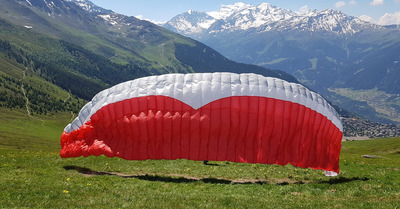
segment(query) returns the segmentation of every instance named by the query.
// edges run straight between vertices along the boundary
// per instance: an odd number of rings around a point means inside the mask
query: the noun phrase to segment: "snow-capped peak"
[[[254,8],[254,6],[240,2],[239,2],[232,5],[222,5],[219,11],[215,11],[207,12],[207,14],[216,19],[224,19],[232,15],[232,14],[240,12],[247,9]]]
[[[337,10],[328,9],[323,11],[309,10],[302,12],[295,12],[277,7],[265,2],[257,6],[239,2],[232,5],[222,5],[218,11],[204,12],[195,12],[191,10],[175,17],[165,24],[164,26],[168,28],[187,35],[193,35],[201,33],[231,32],[233,31],[255,29],[258,31],[285,31],[290,30],[313,31],[311,32],[320,31],[331,32],[339,34],[354,34],[366,27],[378,27],[354,17],[348,16]]]

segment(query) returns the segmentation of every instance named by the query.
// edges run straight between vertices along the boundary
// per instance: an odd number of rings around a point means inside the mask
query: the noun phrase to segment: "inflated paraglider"
[[[339,158],[343,128],[337,112],[319,95],[296,83],[290,83],[280,79],[253,74],[213,73],[196,73],[194,74],[174,74],[146,77],[122,83],[98,93],[92,100],[84,106],[75,120],[66,127],[61,137],[61,149],[60,154],[62,158],[105,154],[108,157],[118,157],[129,160],[164,159],[178,159],[224,161],[285,165],[289,163],[298,167],[321,169],[335,174],[339,172]]]

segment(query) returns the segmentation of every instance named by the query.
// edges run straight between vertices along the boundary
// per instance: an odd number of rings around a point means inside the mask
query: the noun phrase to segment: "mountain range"
[[[316,91],[321,93],[334,103],[351,111],[375,121],[400,123],[400,25],[383,26],[367,22],[355,17],[349,16],[339,11],[330,9],[318,11],[295,12],[264,3],[257,6],[241,3],[237,3],[233,5],[224,5],[217,11],[206,12],[190,11],[176,16],[166,23],[164,27],[207,44],[228,58],[240,62],[257,65],[268,68],[282,70],[293,75],[300,81]]]
[[[240,73],[251,72],[282,78],[289,81],[298,82],[294,77],[282,71],[267,69],[256,65],[242,64],[229,60],[211,48],[195,40],[188,38],[146,21],[116,13],[99,7],[87,0],[0,0],[0,107],[13,108],[24,108],[38,114],[57,111],[78,111],[83,104],[101,90],[121,82],[145,76],[170,73],[207,72],[223,71]]]

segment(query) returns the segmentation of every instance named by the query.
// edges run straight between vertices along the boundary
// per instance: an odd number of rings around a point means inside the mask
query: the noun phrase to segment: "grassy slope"
[[[164,73],[169,72],[169,67],[178,67],[186,72],[186,70],[174,56],[174,43],[184,43],[192,46],[195,44],[192,40],[171,32],[161,27],[136,19],[132,19],[129,26],[123,24],[114,26],[110,25],[99,18],[88,13],[77,6],[68,5],[69,8],[59,5],[60,15],[49,16],[48,12],[37,7],[33,8],[24,3],[17,3],[10,1],[4,1],[4,8],[0,8],[0,15],[14,23],[21,26],[27,25],[31,25],[33,31],[50,36],[54,38],[64,40],[106,57],[115,62],[124,65],[130,62],[142,62],[151,67]]]
[[[25,92],[29,98],[32,103],[32,97],[36,97],[35,92],[39,92],[49,97],[46,99],[50,99],[53,101],[44,101],[43,98],[36,101],[37,102],[34,107],[30,104],[31,111],[33,112],[36,108],[44,107],[52,102],[57,101],[62,101],[66,108],[69,105],[75,106],[71,108],[76,112],[77,112],[82,104],[79,104],[77,97],[73,96],[67,91],[56,85],[42,78],[35,73],[29,68],[23,65],[18,63],[14,60],[8,59],[4,53],[0,52],[0,76],[4,76],[13,79],[22,83],[14,83],[3,80],[0,80],[5,83],[0,85],[0,92],[6,92],[10,95],[21,100],[25,100],[21,87],[23,87]],[[10,87],[5,89],[4,85],[8,85]],[[32,93],[32,90],[36,91]],[[26,89],[30,88],[30,90]],[[12,90],[10,88],[11,86]]]
[[[8,59],[3,57],[0,57],[0,75],[2,75],[13,78],[17,80],[21,81],[26,85],[41,89],[44,92],[48,94],[57,99],[65,100],[69,97],[69,93],[63,89],[55,85],[50,82],[45,80],[34,73],[30,69],[26,70],[24,66]],[[23,71],[25,71],[26,76],[23,78]],[[75,101],[75,98],[70,98]],[[0,56],[4,55],[0,53]]]
[[[333,207],[348,208],[371,207],[394,208],[399,205],[400,191],[400,138],[347,142],[342,143],[348,149],[341,152],[341,174],[334,178],[324,177],[321,171],[296,168],[290,165],[286,166],[216,162],[211,162],[211,166],[206,166],[199,162],[184,160],[168,161],[164,160],[128,161],[117,158],[98,157],[61,159],[58,154],[59,148],[59,138],[64,127],[71,119],[71,115],[67,113],[54,116],[41,116],[40,120],[29,118],[25,112],[0,109],[0,195],[0,208],[26,207],[33,208],[68,208],[72,207],[95,208],[196,208],[200,207],[217,208],[258,208]],[[365,154],[382,156],[374,159],[360,157]],[[86,176],[81,173],[91,174]]]

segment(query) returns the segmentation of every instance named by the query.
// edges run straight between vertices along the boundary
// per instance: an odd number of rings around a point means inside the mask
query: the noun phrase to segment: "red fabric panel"
[[[155,149],[155,159],[162,159],[163,143],[163,115],[161,111],[157,111],[157,112],[155,115],[155,124],[154,131],[155,137],[153,145]]]
[[[61,137],[61,148],[60,155],[64,157],[73,157],[105,154],[109,157],[119,157],[130,160],[161,159],[176,159],[207,160],[277,164],[284,165],[289,163],[299,167],[308,167],[339,172],[339,161],[340,147],[342,132],[324,116],[304,106],[285,101],[261,97],[252,97],[246,96],[225,98],[210,103],[197,110],[173,98],[162,96],[148,96],[126,100],[105,106],[92,116],[91,120],[78,129],[70,133],[64,132]]]
[[[123,121],[125,129],[127,132],[125,138],[126,142],[125,147],[124,147],[121,149],[121,153],[118,155],[116,156],[126,156],[126,158],[130,159],[134,158],[132,156],[132,152],[134,144],[134,136],[136,135],[133,130],[134,130],[131,124],[130,118],[129,118],[126,116],[125,116]]]
[[[257,102],[257,106],[255,110],[257,111],[257,120],[255,136],[254,143],[254,148],[255,152],[253,153],[254,155],[254,160],[257,162],[264,162],[263,148],[263,144],[265,143],[263,140],[264,129],[267,118],[263,115],[265,114],[259,114],[265,112],[266,104],[266,100],[262,99],[259,98]]]
[[[137,124],[138,119],[136,115],[132,115],[130,119],[130,125],[132,129],[133,135],[129,138],[134,142],[132,143],[133,147],[130,151],[133,153],[129,153],[129,151],[128,149],[123,158],[126,158],[130,160],[137,159],[139,159],[139,140],[136,140],[140,138],[140,134],[139,127]]]
[[[271,115],[266,116],[272,120],[272,124],[270,127],[272,132],[270,137],[269,150],[268,163],[271,164],[281,164],[278,160],[279,150],[282,142],[281,138],[284,124],[283,123],[284,105],[284,101],[278,100],[271,100],[272,105],[273,109]]]
[[[152,110],[149,110],[147,117],[146,123],[148,132],[148,138],[149,138],[147,150],[148,150],[148,158],[151,159],[160,159],[158,158],[156,153],[160,151],[158,149],[157,151],[156,142],[157,141],[156,134],[155,115]]]
[[[182,113],[181,134],[181,138],[179,138],[181,142],[181,158],[186,159],[190,159],[189,156],[190,138],[190,131],[187,130],[190,130],[190,113],[187,111],[186,111]]]
[[[199,160],[205,160],[209,159],[208,152],[209,154],[208,150],[210,138],[210,126],[211,122],[210,119],[211,109],[209,108],[202,108],[201,111],[200,116],[201,114],[200,121],[200,130],[202,130],[200,133],[200,142],[199,151],[200,149],[199,156]]]
[[[149,142],[148,133],[148,127],[146,122],[147,118],[146,114],[145,112],[141,112],[138,117],[137,124],[139,131],[140,136],[138,139],[134,139],[137,140],[139,142],[137,146],[139,147],[139,156],[138,160],[144,160],[149,159],[148,154],[148,140]]]
[[[244,140],[245,153],[244,154],[246,161],[251,162],[256,162],[256,158],[255,158],[257,147],[255,144],[258,141],[256,137],[257,133],[258,121],[258,109],[259,97],[255,97],[253,98],[249,97],[247,106],[248,110],[247,112],[248,118],[247,128],[246,133]]]
[[[279,150],[278,153],[277,163],[280,164],[291,161],[290,160],[291,154],[291,150],[286,148],[290,143],[289,139],[288,137],[290,133],[291,120],[292,121],[296,121],[290,118],[296,116],[292,114],[291,109],[291,102],[283,101],[282,123],[282,131]]]
[[[218,148],[220,132],[221,125],[220,110],[220,106],[221,108],[220,102],[214,102],[210,104],[209,104],[210,114],[211,119],[210,120],[210,134],[208,150],[208,159],[206,160],[217,160]]]
[[[218,140],[217,149],[218,147],[217,155],[217,159],[227,159],[227,155],[229,151],[228,149],[229,137],[229,132],[231,127],[230,114],[231,116],[230,99],[224,99],[226,100],[221,100],[220,105],[219,116],[220,120]]]
[[[172,116],[172,140],[171,149],[173,150],[172,152],[171,159],[179,159],[181,155],[181,151],[180,136],[181,130],[180,132],[181,126],[182,115],[178,112],[174,112],[176,113]]]
[[[240,111],[236,111],[236,110],[240,110],[240,97],[231,97],[229,98],[231,109],[230,117],[229,119],[230,123],[229,138],[228,147],[227,160],[229,161],[233,161],[233,162],[237,161],[237,150],[239,134],[240,120]]]
[[[290,151],[289,155],[288,156],[285,160],[290,163],[292,164],[296,164],[297,162],[298,157],[299,153],[298,147],[300,146],[301,129],[302,128],[298,126],[298,118],[302,116],[302,112],[299,110],[301,109],[299,104],[291,103],[286,103],[291,106],[290,107],[291,112],[289,120],[290,120],[290,125],[288,133],[287,144],[286,142],[285,150]]]
[[[246,138],[247,126],[249,122],[249,115],[248,113],[249,109],[248,103],[249,105],[249,98],[247,97],[244,97],[240,98],[239,103],[240,106],[238,110],[242,110],[240,111],[239,112],[239,127],[238,136],[236,146],[236,161],[239,162],[248,162],[246,158],[245,157],[245,148],[246,150],[245,144]]]
[[[171,158],[172,154],[172,116],[171,112],[167,112],[164,114],[163,121],[163,155],[162,155],[164,159],[173,159]],[[190,157],[189,158],[190,160]]]
[[[199,155],[200,149],[199,151],[200,145],[200,131],[201,133],[200,126],[200,112],[196,111],[194,112],[193,112],[191,117],[190,120],[190,138],[189,155],[189,159],[198,160],[199,160]]]

